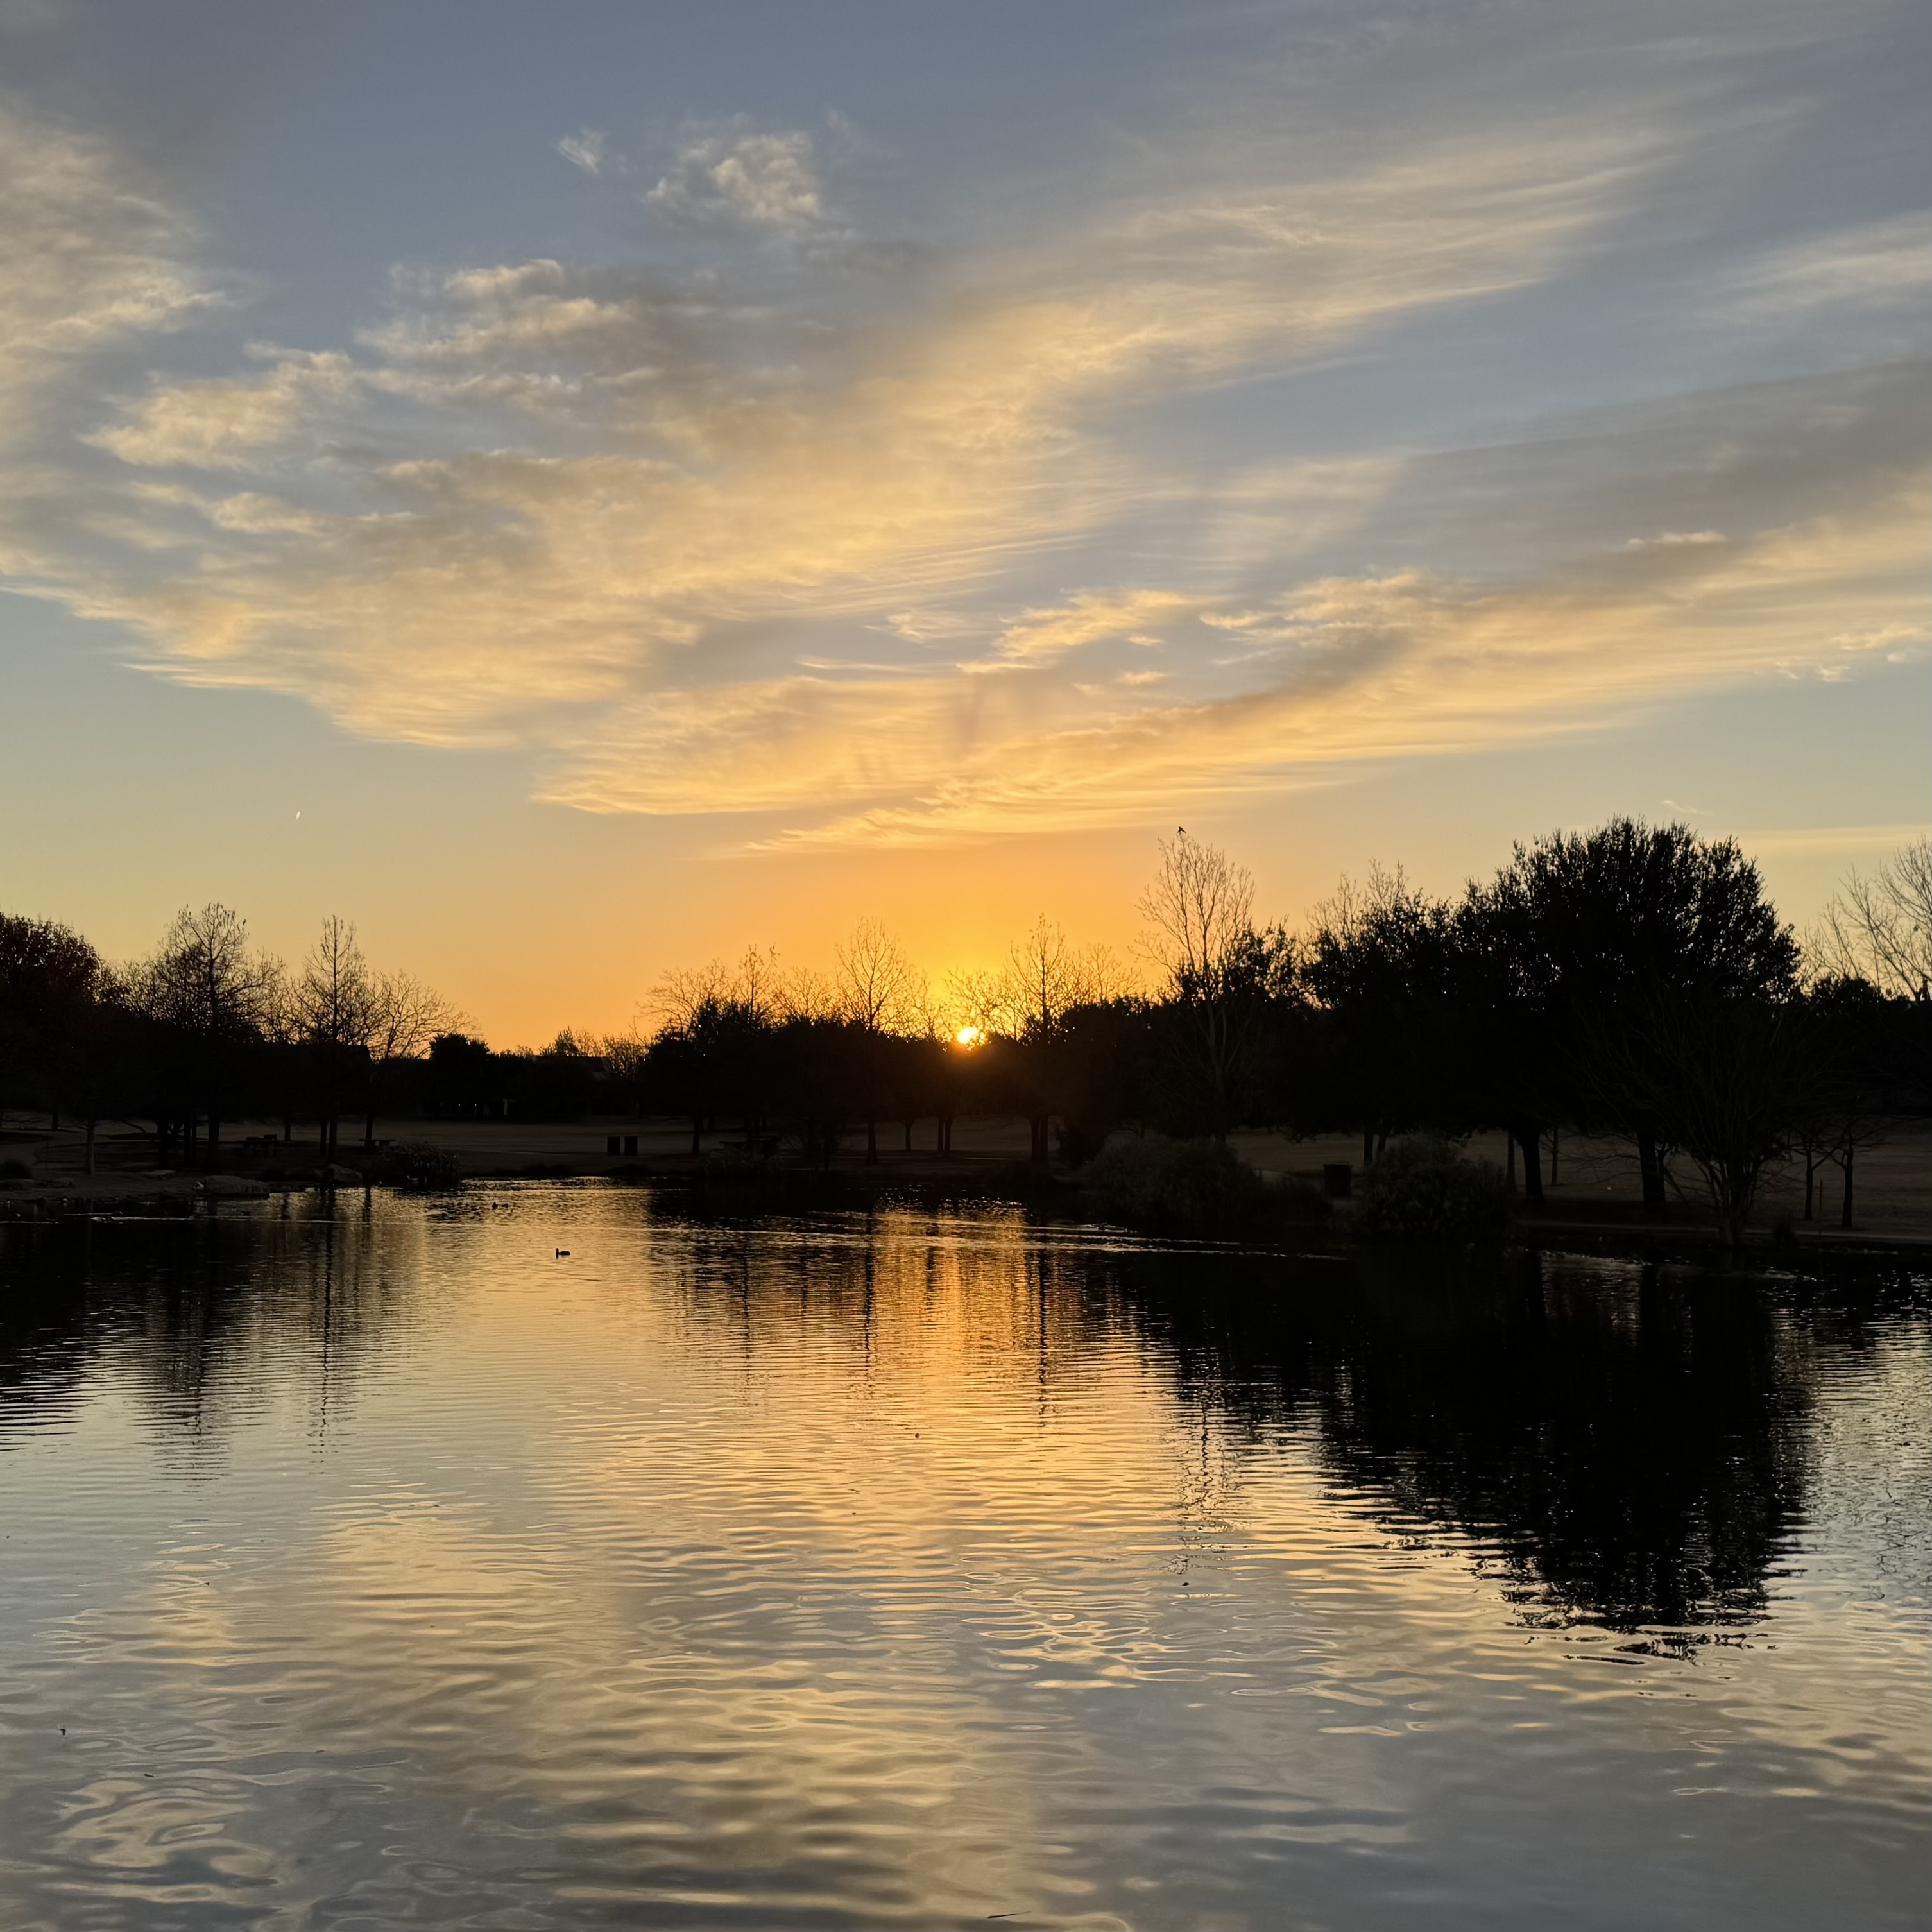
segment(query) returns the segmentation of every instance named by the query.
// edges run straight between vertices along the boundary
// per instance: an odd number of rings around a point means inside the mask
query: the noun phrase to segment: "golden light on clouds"
[[[897,267],[833,212],[808,136],[735,126],[690,142],[645,201],[689,230],[789,249],[782,267],[671,270],[538,259],[406,274],[351,350],[254,344],[230,375],[152,377],[33,455],[0,511],[16,579],[140,638],[143,662],[171,680],[293,693],[361,735],[428,745],[519,746],[537,758],[541,797],[595,812],[771,814],[754,844],[922,843],[1166,816],[1177,799],[1247,791],[1312,766],[1558,733],[1676,693],[1778,670],[1828,676],[1862,652],[1918,648],[1925,490],[1917,370],[1862,370],[1546,424],[1514,447],[1177,467],[1139,429],[1148,413],[1371,346],[1401,322],[1534,286],[1595,246],[1676,156],[1660,100],[1516,134],[1427,130],[1339,162],[1244,116],[1178,129],[1161,171],[1124,161],[1084,203],[1057,202],[1002,245]],[[22,166],[4,212],[16,310],[5,379],[16,395],[61,382],[82,346],[154,338],[227,299],[181,218],[139,195],[112,151],[14,106],[2,137]],[[1739,310],[1918,288],[1927,268],[1923,227],[1893,222],[1832,240],[1808,274],[1790,247],[1733,280]],[[1375,569],[1324,570],[1323,555],[1380,530],[1394,553]],[[1514,556],[1495,542],[1494,472],[1510,466]],[[1165,518],[1186,533],[1148,556],[1133,532]],[[1430,538],[1400,554],[1425,496]],[[604,148],[565,154],[594,176]]]
[[[705,19],[674,53],[620,8],[562,43],[511,22],[457,70],[424,28],[354,82],[270,14],[100,37],[58,9],[0,17],[0,822],[32,827],[8,855],[8,905],[74,925],[118,957],[145,949],[181,903],[232,902],[291,956],[334,910],[507,1041],[622,1027],[665,970],[754,942],[821,966],[859,918],[880,918],[934,976],[992,964],[1044,908],[1074,934],[1127,950],[1154,837],[1184,822],[1254,867],[1262,901],[1288,922],[1377,859],[1446,891],[1538,828],[1684,810],[1706,832],[1763,828],[1772,890],[1802,925],[1875,835],[1922,810],[1925,761],[1897,722],[1923,708],[1932,239],[1913,40],[1894,0],[1589,0],[1534,20],[1470,3],[1365,17],[1268,3],[1228,11],[1147,12],[1096,40],[1078,9],[1041,16],[1024,58],[994,35],[934,61],[950,19],[875,34],[800,15],[749,42]],[[194,772],[214,809],[189,836],[157,806]]]

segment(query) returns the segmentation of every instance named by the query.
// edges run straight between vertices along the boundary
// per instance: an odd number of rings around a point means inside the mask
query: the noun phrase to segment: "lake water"
[[[0,1926],[21,1927],[1138,1926],[1152,1928],[1882,1928],[1927,1922],[1928,1283],[1898,1264],[1770,1283],[1550,1256],[1455,1280],[1430,1268],[1162,1251],[988,1207],[708,1227],[635,1190],[523,1184],[439,1201],[266,1204],[208,1220],[0,1230]]]

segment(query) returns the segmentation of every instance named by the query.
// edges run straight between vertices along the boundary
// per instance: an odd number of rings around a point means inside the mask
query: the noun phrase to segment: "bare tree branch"
[[[1903,847],[1870,879],[1852,870],[1807,937],[1806,952],[1822,975],[1866,979],[1888,997],[1932,1000],[1932,839],[1922,838]]]

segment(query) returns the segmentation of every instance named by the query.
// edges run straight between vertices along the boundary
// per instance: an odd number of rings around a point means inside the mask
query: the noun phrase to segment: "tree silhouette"
[[[876,920],[861,919],[848,940],[836,947],[838,991],[844,1012],[853,1027],[861,1078],[861,1100],[866,1132],[866,1163],[876,1166],[878,1160],[878,1120],[890,1103],[885,1091],[889,1058],[883,1044],[887,1035],[908,1030],[922,1021],[926,988],[896,939]]]
[[[317,1070],[321,1108],[322,1156],[326,1162],[334,1162],[338,1151],[339,1116],[344,1097],[368,1070],[370,1042],[378,1024],[377,992],[352,923],[331,914],[324,923],[295,981],[293,998],[301,1034]]]
[[[1932,1001],[1932,839],[1921,838],[1900,849],[1870,880],[1852,869],[1809,935],[1807,946],[1815,970],[1826,976],[1868,980],[1882,994],[1923,1004]]]
[[[1374,865],[1364,885],[1343,879],[1333,897],[1317,906],[1300,974],[1328,1023],[1321,1076],[1324,1112],[1352,1120],[1362,1131],[1364,1166],[1370,1165],[1390,1135],[1416,1126],[1461,1124],[1454,1068],[1461,1016],[1456,1009],[1458,935],[1449,909],[1410,887],[1400,866],[1390,872]]]
[[[108,987],[108,975],[96,949],[78,934],[50,922],[0,914],[0,1110],[9,1102],[40,1102],[57,1121],[64,1095],[70,1090],[91,1009]]]
[[[1042,1168],[1049,1162],[1052,1118],[1066,1111],[1064,1099],[1069,1084],[1069,1024],[1074,1013],[1106,1000],[1120,976],[1106,948],[1075,946],[1061,926],[1042,913],[1027,933],[1013,944],[1000,971],[980,992],[977,1004],[987,1017],[974,1023],[1004,1034],[1018,1050],[1004,1056],[1008,1096],[1029,1122],[1030,1160]]]
[[[130,976],[139,1006],[175,1031],[187,1049],[188,1138],[192,1144],[196,1108],[206,1112],[207,1120],[206,1163],[212,1168],[218,1161],[221,1125],[236,1098],[236,1086],[247,1050],[256,1042],[276,1001],[280,974],[278,964],[250,947],[246,921],[230,908],[212,902],[197,911],[184,908],[178,914],[155,954]]]
[[[374,1149],[376,1114],[382,1076],[399,1062],[420,1058],[437,1036],[458,1029],[464,1020],[433,988],[406,972],[390,971],[374,976],[368,983],[366,1046],[369,1066],[365,1098],[364,1148]]]
[[[1268,1000],[1292,988],[1294,974],[1293,946],[1280,926],[1258,932],[1252,920],[1252,876],[1220,850],[1191,838],[1184,830],[1159,844],[1160,858],[1154,879],[1139,902],[1152,955],[1166,977],[1171,1023],[1166,1033],[1178,1070],[1198,1090],[1207,1123],[1214,1136],[1222,1140],[1260,1070],[1265,1040],[1264,1013]]]
[[[1492,1050],[1490,1067],[1504,1074],[1512,1106],[1526,1132],[1536,1117],[1601,1115],[1636,1139],[1646,1206],[1660,1210],[1664,1204],[1664,1155],[1676,1125],[1656,1110],[1672,1088],[1666,1066],[1643,1070],[1643,1056],[1727,1004],[1786,1000],[1796,990],[1798,948],[1765,895],[1757,870],[1733,840],[1702,841],[1682,824],[1656,827],[1621,817],[1588,833],[1554,834],[1516,849],[1490,884],[1468,889],[1461,914],[1492,1020],[1508,1044]]]

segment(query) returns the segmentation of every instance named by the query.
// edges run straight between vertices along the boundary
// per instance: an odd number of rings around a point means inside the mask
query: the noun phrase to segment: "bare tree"
[[[760,951],[755,945],[748,945],[737,964],[731,979],[730,996],[748,1016],[763,1024],[776,1019],[784,1009],[786,989],[784,976],[776,946]]]
[[[732,975],[722,962],[715,959],[700,967],[675,968],[665,974],[655,985],[640,1009],[656,1022],[656,1030],[667,1033],[688,1030],[707,1010],[722,1007],[731,997]]]
[[[272,1019],[280,975],[279,963],[250,947],[245,920],[231,909],[212,902],[198,910],[184,908],[176,915],[156,953],[129,975],[139,1003],[148,1012],[177,1028],[190,1041],[197,1064],[195,1084],[208,1121],[206,1161],[212,1167],[218,1159],[221,1124],[235,1055]],[[186,1124],[191,1140],[194,1122]]]
[[[836,947],[837,988],[844,1016],[866,1033],[882,1034],[906,1030],[916,1023],[922,988],[919,977],[896,938],[876,920],[861,919],[848,940]]]
[[[384,1070],[396,1062],[423,1055],[438,1034],[462,1028],[466,1019],[430,986],[406,972],[395,971],[380,975],[368,982],[367,1045],[370,1074],[366,1096],[364,1149],[373,1149],[378,1079]]]
[[[302,1018],[296,981],[283,962],[275,960],[273,981],[266,990],[260,1026],[263,1037],[272,1046],[284,1050],[298,1048],[303,1043]],[[285,1148],[292,1143],[296,1088],[284,1066],[275,1084],[282,1107],[282,1143]]]
[[[184,908],[176,915],[157,952],[142,970],[148,1009],[158,1016],[198,1036],[227,1036],[257,1026],[264,1017],[279,969],[275,961],[250,949],[245,919],[225,906],[212,902],[197,911]]]
[[[1103,1004],[1132,997],[1139,989],[1136,976],[1130,966],[1104,943],[1092,942],[1082,948],[1078,959],[1084,1002]]]
[[[640,1010],[656,1022],[658,1030],[687,1030],[706,1012],[735,1007],[743,1016],[761,1022],[772,1022],[792,1010],[791,987],[781,966],[777,948],[748,946],[734,966],[715,958],[699,967],[672,969],[658,981]]]
[[[1886,996],[1923,1002],[1932,999],[1932,839],[1921,838],[1902,848],[1870,879],[1852,870],[1808,936],[1806,950],[1814,968],[1823,974],[1867,980]]]
[[[327,917],[295,981],[294,998],[302,1039],[316,1057],[321,1076],[322,1157],[330,1162],[335,1158],[340,1094],[358,1062],[365,1066],[376,1022],[376,991],[352,924],[334,914]]]
[[[813,968],[796,969],[783,980],[778,1010],[782,1018],[810,1022],[827,1020],[838,1017],[843,1010],[838,988],[830,976]]]
[[[1078,946],[1069,940],[1063,927],[1043,913],[1012,946],[997,974],[956,976],[952,983],[954,1000],[972,1015],[966,1023],[976,1034],[995,1030],[1022,1044],[1026,1050],[1015,1064],[1015,1092],[1025,1100],[1034,1163],[1044,1168],[1049,1161],[1054,1097],[1065,1088],[1060,1074],[1069,1019],[1078,1008],[1110,998],[1124,977],[1105,947]]]
[[[908,1000],[904,1030],[910,1037],[929,1041],[950,1040],[957,1028],[950,1018],[952,1009],[950,994],[935,991],[925,971],[914,968],[912,989]]]
[[[1004,965],[988,986],[974,988],[1002,1029],[1019,1038],[1040,1038],[1058,1032],[1068,1013],[1079,1006],[1118,997],[1129,985],[1127,976],[1108,948],[1099,945],[1077,946],[1069,941],[1063,927],[1042,913],[1027,933],[1010,948]]]
[[[972,1044],[1004,1028],[1006,1023],[1006,1010],[1000,972],[964,968],[948,974],[942,1008],[942,1030],[948,1036]]]
[[[1054,1031],[1067,1010],[1080,1000],[1082,989],[1076,958],[1062,927],[1042,913],[1025,935],[1010,948],[1000,979],[1001,1002],[1014,1033],[1022,1036],[1045,1037]]]
[[[1151,934],[1150,951],[1166,974],[1175,995],[1185,998],[1211,992],[1252,930],[1253,880],[1247,868],[1234,865],[1224,852],[1193,839],[1181,830],[1172,841],[1160,841],[1160,863],[1154,880],[1138,906]]]
[[[1785,1157],[1797,1138],[1819,1048],[1798,1003],[1719,997],[1699,998],[1654,988],[1630,1013],[1622,1029],[1599,1028],[1592,1046],[1649,1116],[1666,1124],[1672,1140],[1699,1174],[1724,1243],[1736,1250],[1766,1169]]]
[[[1198,1083],[1214,1136],[1225,1139],[1239,1092],[1254,1071],[1263,1047],[1263,1007],[1292,965],[1294,944],[1279,926],[1258,932],[1252,921],[1252,876],[1217,848],[1203,844],[1180,830],[1173,840],[1160,842],[1160,863],[1154,882],[1138,904],[1149,932],[1148,952],[1166,973],[1177,1025],[1174,1035],[1177,1060],[1191,1081]]]
[[[861,919],[850,938],[836,949],[838,992],[844,1017],[860,1034],[868,1166],[878,1163],[877,1126],[883,1070],[882,1050],[887,1036],[913,1030],[920,1026],[927,992],[924,981],[910,965],[898,941],[876,920]]]

